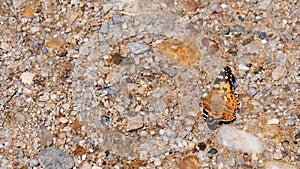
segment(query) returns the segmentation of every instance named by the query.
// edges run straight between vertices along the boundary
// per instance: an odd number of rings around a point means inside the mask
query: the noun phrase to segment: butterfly
[[[209,128],[214,130],[220,122],[230,122],[234,120],[236,116],[235,115],[239,110],[239,101],[238,96],[235,92],[235,85],[236,80],[230,68],[231,67],[226,66],[219,74],[213,84],[211,89],[208,93],[207,97],[202,99],[203,105],[203,114]]]

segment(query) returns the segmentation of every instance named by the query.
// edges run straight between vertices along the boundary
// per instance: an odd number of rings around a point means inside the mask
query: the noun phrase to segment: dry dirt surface
[[[225,168],[270,169],[275,167],[283,169],[295,169],[300,168],[300,2],[296,0],[281,1],[275,0],[215,1],[185,0],[65,0],[0,0],[0,168],[45,169],[67,169],[74,168],[89,169],[128,168],[132,169],[163,168],[191,168],[220,169]],[[235,81],[233,86],[240,102],[239,109],[233,121],[217,124],[213,130],[209,128],[203,114],[202,100],[207,97],[216,78],[226,65],[231,68]],[[211,101],[221,106],[227,102],[220,97]]]

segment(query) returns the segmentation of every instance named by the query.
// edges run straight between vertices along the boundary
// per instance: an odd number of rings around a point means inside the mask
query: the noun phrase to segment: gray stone
[[[135,54],[140,54],[148,50],[149,50],[150,47],[146,44],[145,43],[137,42],[131,42],[129,45],[131,52]]]
[[[216,139],[217,139],[217,143],[237,151],[241,151],[251,153],[261,153],[263,150],[264,146],[262,141],[257,137],[244,131],[236,129],[236,128],[231,125],[225,125],[221,127],[218,131]]]
[[[244,27],[240,25],[236,25],[235,28],[236,31],[239,32],[245,31],[244,30],[245,28]]]
[[[87,56],[90,52],[89,48],[86,46],[80,46],[79,52],[80,56]]]
[[[120,40],[123,34],[121,28],[119,27],[115,27],[113,31],[113,36],[114,34],[113,39],[115,41],[116,41]]]
[[[72,168],[74,165],[73,159],[67,154],[58,149],[54,148],[45,148],[47,149],[42,149],[40,153],[39,152],[38,160],[42,167],[46,169],[58,169],[56,168],[67,169]]]
[[[29,161],[31,167],[32,166],[37,166],[38,165],[38,161],[36,159],[32,159]]]
[[[255,87],[250,87],[249,90],[250,94],[253,96],[257,94],[257,91]]]
[[[105,34],[108,33],[108,23],[104,22],[103,22],[100,29],[100,32]]]

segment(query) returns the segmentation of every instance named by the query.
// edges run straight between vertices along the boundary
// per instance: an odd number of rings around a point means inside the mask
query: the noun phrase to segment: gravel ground
[[[286,169],[300,168],[300,116],[299,112],[300,98],[300,4],[297,0],[281,1],[261,0],[200,2],[196,0],[91,0],[46,1],[0,0],[0,168],[45,168],[49,169],[62,168],[98,169],[103,168],[269,168],[275,167]],[[203,118],[201,99],[206,96],[218,74],[226,66],[230,66],[237,81],[237,91],[241,105],[236,120],[228,124],[219,125],[216,130],[210,130]]]

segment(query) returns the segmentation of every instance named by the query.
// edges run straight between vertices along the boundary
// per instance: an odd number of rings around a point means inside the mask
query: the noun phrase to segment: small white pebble
[[[85,155],[87,154],[83,154],[82,156],[82,160],[85,160],[87,156]]]
[[[228,5],[224,4],[219,5],[224,9],[225,8],[227,8],[227,6]]]
[[[55,94],[51,94],[50,97],[51,100],[55,100],[57,97],[57,95]]]
[[[22,73],[21,77],[20,75],[21,81],[25,84],[31,84],[35,75],[34,73],[27,72],[23,72],[25,73]]]
[[[267,42],[268,41],[264,39],[262,40],[261,41],[262,44],[266,44]]]
[[[64,117],[61,117],[59,120],[60,122],[64,124],[68,122],[68,119]]]
[[[269,120],[268,120],[267,124],[279,124],[279,119],[271,119]]]
[[[159,158],[155,158],[154,163],[155,166],[160,166],[161,164],[161,160]]]
[[[285,19],[282,20],[282,21],[284,25],[288,23],[289,22]]]

